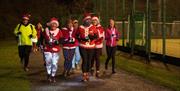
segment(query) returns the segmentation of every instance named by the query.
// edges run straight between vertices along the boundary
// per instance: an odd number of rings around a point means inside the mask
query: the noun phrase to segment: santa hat
[[[22,17],[22,19],[29,20],[31,16],[30,14],[23,14]]]
[[[92,20],[96,20],[99,24],[99,20],[98,16],[94,16],[93,15]]]
[[[52,17],[49,23],[47,23],[48,26],[52,24],[53,23],[57,24],[58,27],[59,25],[59,23],[57,18],[53,17],[53,19]]]
[[[86,19],[91,19],[91,15],[89,13],[85,13],[84,16],[83,21],[88,20]]]

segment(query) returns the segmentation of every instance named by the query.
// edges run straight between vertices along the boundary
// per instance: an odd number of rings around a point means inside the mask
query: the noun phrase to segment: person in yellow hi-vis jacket
[[[37,33],[35,28],[34,25],[33,26],[30,22],[29,24],[30,14],[24,14],[22,17],[22,22],[17,25],[14,31],[14,33],[16,36],[16,38],[18,42],[18,51],[20,59],[22,64],[24,64],[24,70],[27,71],[29,70],[28,66],[30,53],[33,45],[34,44],[37,42]]]

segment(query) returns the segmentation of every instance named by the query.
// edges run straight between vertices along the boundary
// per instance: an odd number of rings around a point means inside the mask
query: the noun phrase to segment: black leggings
[[[20,57],[21,62],[25,63],[24,64],[24,67],[28,67],[29,62],[29,58],[32,47],[32,46],[25,45],[23,46],[18,46],[19,57]]]
[[[90,72],[91,66],[91,62],[93,55],[94,49],[89,49],[81,48],[80,46],[80,52],[82,59],[82,71],[83,73],[88,72]]]
[[[100,69],[100,59],[99,59],[102,53],[102,48],[98,48],[94,50],[93,58],[92,58],[91,63],[91,67],[92,69],[94,65],[94,61],[96,64],[96,71],[99,71]]]
[[[114,47],[106,46],[107,56],[108,56],[105,63],[106,67],[108,64],[110,59],[112,58],[112,71],[116,71],[114,70],[115,68],[115,59],[116,47]]]

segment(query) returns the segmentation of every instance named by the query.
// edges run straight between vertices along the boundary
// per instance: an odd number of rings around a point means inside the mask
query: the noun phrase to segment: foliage
[[[79,18],[79,15],[83,14],[85,12],[91,12],[92,10],[93,4],[91,0],[1,0],[0,3],[0,29],[1,27],[0,36],[1,34],[0,38],[4,38],[13,37],[13,31],[15,27],[21,20],[21,15],[25,13],[30,13],[32,17],[31,16],[31,21],[34,25],[35,24],[40,21],[41,22],[42,22],[44,26],[48,20],[52,17],[57,17],[61,23],[62,25],[65,20],[66,19],[72,17]],[[4,36],[5,35],[7,36]]]

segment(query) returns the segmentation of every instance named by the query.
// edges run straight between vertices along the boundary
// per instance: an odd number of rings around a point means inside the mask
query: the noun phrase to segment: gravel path
[[[122,70],[118,70],[116,74],[112,75],[110,70],[106,72],[107,73],[102,72],[101,77],[102,78],[98,79],[92,76],[89,82],[81,82],[81,72],[79,71],[72,75],[68,79],[64,79],[61,75],[62,73],[63,67],[61,66],[64,60],[62,54],[59,62],[59,71],[58,69],[56,80],[58,81],[55,83],[48,83],[46,80],[46,74],[45,69],[43,65],[42,57],[40,53],[35,54],[32,54],[30,60],[30,71],[28,72],[28,76],[31,83],[31,91],[172,91],[171,89],[155,84],[152,82],[144,79],[140,77],[130,73],[126,72]]]

